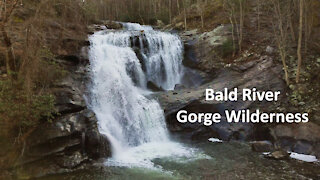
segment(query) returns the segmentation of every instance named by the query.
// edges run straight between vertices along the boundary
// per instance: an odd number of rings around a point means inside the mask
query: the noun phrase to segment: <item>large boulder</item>
[[[116,29],[116,30],[124,28],[122,27],[124,26],[120,23],[113,21],[108,21],[104,22],[104,23],[107,29]]]
[[[206,88],[211,88],[217,91],[221,91],[225,88],[232,89],[238,87],[238,95],[240,98],[243,88],[252,88],[254,87],[262,91],[268,90],[285,92],[285,86],[284,82],[279,75],[281,72],[281,65],[276,64],[270,57],[264,57],[254,62],[256,63],[249,62],[235,67],[225,68],[217,73],[217,76],[210,82],[196,88],[177,90],[166,92],[162,92],[157,94],[160,104],[163,108],[166,116],[168,127],[173,133],[180,133],[185,135],[191,139],[207,139],[211,137],[217,137],[223,140],[255,140],[256,135],[255,124],[247,123],[228,123],[223,116],[220,123],[215,123],[211,126],[207,127],[202,124],[194,123],[179,123],[176,118],[177,112],[183,109],[189,112],[219,112],[222,116],[227,108],[228,110],[232,109],[236,110],[245,109],[253,109],[261,107],[267,107],[271,103],[265,101],[261,102],[243,101],[232,102],[206,101],[204,96]],[[268,135],[267,130],[266,133]]]
[[[214,70],[225,66],[224,58],[232,54],[233,50],[232,28],[231,25],[220,25],[211,31],[200,34],[196,31],[198,30],[188,31],[181,34],[182,38],[185,44],[185,54],[184,65],[202,70],[208,72],[213,72]]]
[[[84,110],[79,112],[66,115],[57,119],[52,123],[45,123],[38,127],[29,137],[26,142],[23,155],[19,160],[16,165],[18,168],[18,176],[38,177],[53,173],[62,172],[68,172],[87,163],[88,161],[100,158],[109,157],[111,154],[111,150],[109,142],[107,138],[99,133],[97,126],[97,121],[93,112],[89,110]],[[43,167],[43,163],[48,166]]]

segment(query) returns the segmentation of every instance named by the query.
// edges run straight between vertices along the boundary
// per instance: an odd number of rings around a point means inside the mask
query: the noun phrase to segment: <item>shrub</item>
[[[54,104],[55,100],[54,96],[48,93],[29,94],[22,88],[23,86],[21,82],[12,83],[11,81],[5,80],[0,82],[0,114],[1,124],[5,125],[4,129],[7,133],[11,133],[18,129],[23,130],[34,126],[38,124],[42,120],[51,121],[53,118],[54,108]]]
[[[229,39],[224,42],[223,43],[219,49],[221,51],[218,51],[222,54],[219,54],[223,57],[226,57],[232,55],[233,51],[233,41],[230,39]]]

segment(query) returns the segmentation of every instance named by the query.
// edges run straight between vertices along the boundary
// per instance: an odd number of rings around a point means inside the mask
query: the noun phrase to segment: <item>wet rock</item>
[[[176,84],[174,88],[174,90],[181,90],[185,88],[185,86],[180,84]]]
[[[81,152],[77,151],[68,156],[66,156],[62,158],[58,158],[56,161],[59,166],[67,169],[71,169],[76,167],[80,165],[83,161],[87,160],[87,157],[82,154]]]
[[[154,83],[150,81],[148,81],[147,84],[147,88],[155,92],[162,91],[164,90],[160,87],[159,87]]]
[[[274,147],[272,143],[269,141],[252,141],[254,142],[250,142],[252,150],[256,152],[269,152],[274,151]]]
[[[91,158],[96,159],[103,157],[110,157],[111,155],[111,145],[107,137],[103,135],[102,135],[96,130],[92,130],[85,133],[85,151]]]
[[[88,32],[89,34],[93,34],[94,32],[104,30],[105,28],[106,27],[102,25],[92,24],[94,25],[89,25],[88,28]],[[102,24],[103,24],[103,22],[99,22]]]
[[[198,67],[200,62],[200,61],[197,57],[197,56],[194,45],[195,43],[195,41],[188,41],[184,43],[184,54],[183,65],[187,67],[194,68],[200,68]]]
[[[286,151],[280,150],[276,151],[275,151],[269,154],[265,155],[266,159],[267,158],[278,160],[288,159],[290,154]]]
[[[112,21],[107,21],[104,23],[107,29],[122,29],[123,27],[124,26],[120,23],[119,23]]]

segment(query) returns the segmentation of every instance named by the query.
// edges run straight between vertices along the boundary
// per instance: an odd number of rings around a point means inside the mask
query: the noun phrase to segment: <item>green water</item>
[[[154,159],[153,162],[159,169],[155,170],[140,168],[112,167],[106,167],[101,164],[90,167],[75,172],[39,178],[45,180],[65,179],[68,180],[84,180],[127,179],[129,180],[156,179],[215,179],[220,180],[231,179],[250,179],[254,180],[263,179],[272,179],[276,180],[281,179],[320,179],[320,168],[319,164],[302,162],[293,159],[285,160],[274,160],[266,159],[259,153],[252,152],[249,145],[237,142],[219,143],[204,142],[202,143],[192,144],[192,146],[197,148],[212,158],[208,159],[200,159],[189,161],[187,159],[173,160],[173,158],[168,158]]]

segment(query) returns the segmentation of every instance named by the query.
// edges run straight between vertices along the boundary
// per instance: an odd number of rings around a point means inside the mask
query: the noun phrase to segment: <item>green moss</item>
[[[233,51],[233,41],[231,39],[227,39],[229,40],[224,41],[222,45],[220,46],[219,51],[220,54],[223,58],[228,56],[232,55]]]

